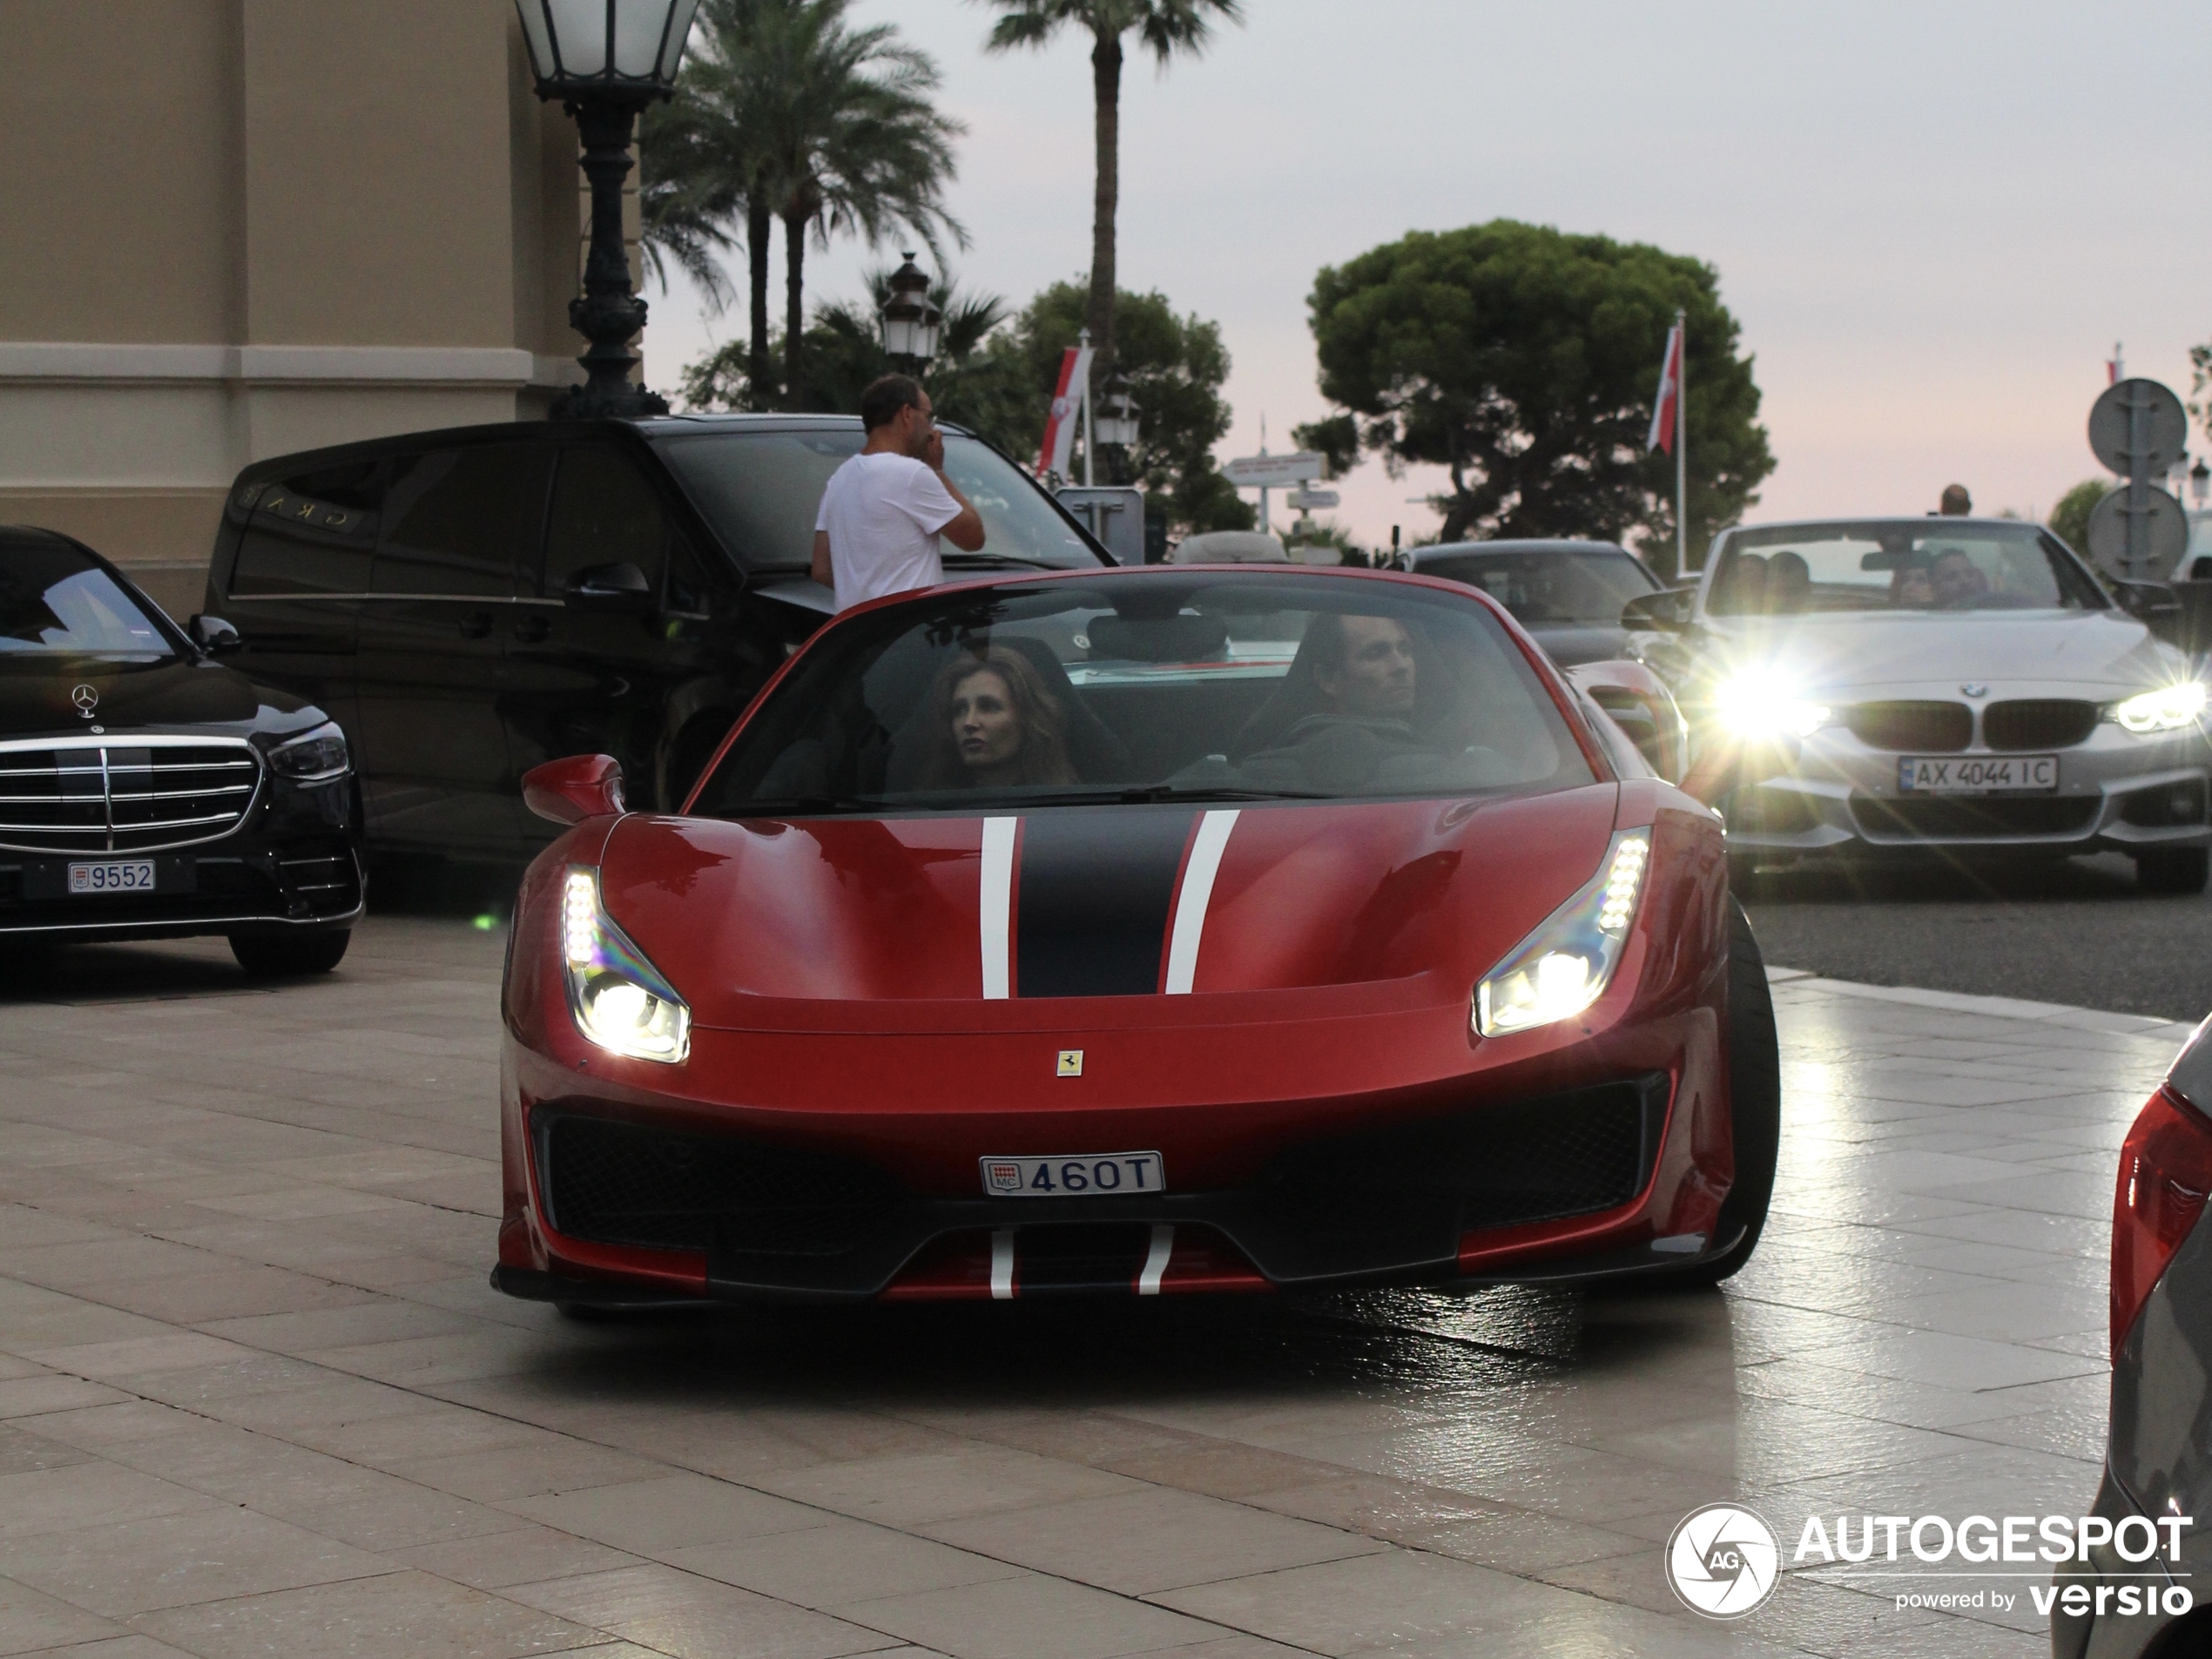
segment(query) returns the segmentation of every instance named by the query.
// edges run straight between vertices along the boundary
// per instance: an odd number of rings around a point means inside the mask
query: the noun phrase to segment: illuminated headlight
[[[345,777],[350,770],[350,754],[343,732],[335,722],[328,722],[272,749],[267,757],[269,766],[279,777],[295,785],[308,786],[322,784]]]
[[[674,1064],[687,1059],[690,1015],[687,1006],[603,909],[595,871],[573,866],[566,873],[563,900],[562,946],[569,1003],[576,1027],[588,1039],[609,1051],[624,1056]]]
[[[2116,705],[2111,713],[2121,726],[2131,732],[2142,733],[2175,730],[2195,724],[2206,710],[2208,696],[2205,685],[2190,680],[2131,698]]]
[[[1792,680],[1772,670],[1746,671],[1722,681],[1714,688],[1713,705],[1721,725],[1737,737],[1754,738],[1787,733],[1801,738],[1809,737],[1830,722],[1833,713],[1828,706],[1804,698]]]
[[[1649,830],[1638,830],[1615,836],[1597,877],[1553,915],[1477,986],[1474,1022],[1481,1036],[1494,1037],[1551,1023],[1581,1014],[1603,994],[1618,963],[1635,916],[1649,853]]]

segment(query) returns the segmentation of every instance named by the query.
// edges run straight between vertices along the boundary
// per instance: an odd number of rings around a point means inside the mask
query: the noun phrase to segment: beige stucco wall
[[[559,388],[579,378],[566,305],[579,286],[583,217],[573,124],[537,101],[509,0],[0,0],[0,24],[19,118],[0,157],[0,522],[42,523],[78,536],[145,577],[165,604],[196,590],[226,488],[240,466],[270,455],[395,431],[541,416]]]

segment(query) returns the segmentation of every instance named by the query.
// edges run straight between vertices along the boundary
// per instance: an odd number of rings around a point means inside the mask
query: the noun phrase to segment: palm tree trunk
[[[803,333],[803,271],[806,229],[812,215],[786,214],[784,219],[786,260],[786,307],[785,354],[785,408],[798,410],[806,408],[806,391],[801,383],[801,343]]]
[[[1096,173],[1092,268],[1087,320],[1096,353],[1096,371],[1100,376],[1110,372],[1114,354],[1113,326],[1116,293],[1116,219],[1118,194],[1118,90],[1123,56],[1118,28],[1109,34],[1103,28],[1096,35],[1092,57],[1095,101]]]
[[[765,391],[772,375],[769,330],[770,240],[776,217],[764,201],[749,199],[747,207],[747,236],[750,268],[751,331],[748,371],[752,407],[757,409],[770,407]]]

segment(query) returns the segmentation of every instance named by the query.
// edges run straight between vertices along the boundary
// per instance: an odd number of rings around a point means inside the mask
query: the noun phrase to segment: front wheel
[[[249,974],[264,977],[293,977],[328,972],[335,968],[346,954],[351,936],[347,929],[289,936],[231,934],[230,948],[239,966]]]
[[[2138,886],[2143,892],[2163,894],[2188,895],[2203,893],[2212,874],[2212,848],[2193,847],[2148,850],[2135,855]]]
[[[1730,900],[1727,1049],[1735,1176],[1719,1211],[1718,1231],[1723,1238],[1742,1228],[1741,1238],[1722,1255],[1685,1269],[1637,1278],[1656,1289],[1675,1290],[1713,1285],[1739,1271],[1752,1257],[1767,1218],[1778,1163],[1780,1108],[1778,1038],[1763,956],[1742,906]]]

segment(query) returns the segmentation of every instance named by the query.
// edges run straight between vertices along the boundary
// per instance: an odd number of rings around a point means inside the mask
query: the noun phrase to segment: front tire
[[[2150,894],[2181,895],[2203,894],[2212,875],[2212,847],[2152,849],[2135,855],[2138,888]]]
[[[350,930],[339,930],[291,936],[233,934],[228,941],[234,957],[246,973],[259,977],[297,977],[329,972],[344,958],[350,941]]]
[[[1779,1053],[1772,1000],[1761,952],[1743,909],[1730,899],[1727,1049],[1735,1177],[1720,1210],[1717,1233],[1723,1238],[1741,1227],[1742,1236],[1723,1254],[1684,1269],[1635,1275],[1635,1282],[1656,1290],[1670,1291],[1712,1286],[1741,1271],[1754,1253],[1768,1216],[1777,1166],[1780,1133]]]

